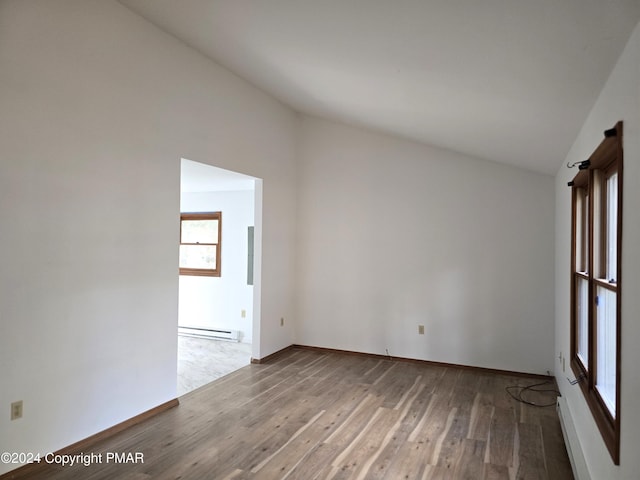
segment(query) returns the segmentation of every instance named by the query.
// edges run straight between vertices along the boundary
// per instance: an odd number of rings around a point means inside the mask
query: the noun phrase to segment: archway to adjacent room
[[[180,232],[180,262],[178,332],[178,396],[182,395],[250,363],[255,332],[259,318],[259,275],[254,275],[256,262],[260,263],[259,243],[261,228],[261,180],[242,174],[186,159],[181,159]]]

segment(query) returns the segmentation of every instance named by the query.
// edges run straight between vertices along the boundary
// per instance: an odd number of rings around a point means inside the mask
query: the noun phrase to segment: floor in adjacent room
[[[178,335],[178,376],[177,395],[181,396],[249,364],[251,357],[251,344],[197,337]]]

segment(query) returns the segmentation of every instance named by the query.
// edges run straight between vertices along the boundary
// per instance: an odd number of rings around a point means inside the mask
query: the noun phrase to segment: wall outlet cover
[[[20,401],[12,402],[11,405],[11,420],[15,420],[21,418],[23,414],[23,403],[21,399]]]

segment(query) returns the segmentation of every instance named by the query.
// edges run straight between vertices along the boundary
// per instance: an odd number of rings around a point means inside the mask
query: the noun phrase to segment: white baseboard
[[[557,397],[557,409],[561,425],[567,451],[571,464],[574,476],[576,480],[591,480],[591,478],[585,459],[580,442],[567,401],[563,396]]]

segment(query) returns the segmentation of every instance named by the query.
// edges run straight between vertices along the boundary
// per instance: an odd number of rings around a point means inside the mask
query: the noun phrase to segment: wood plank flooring
[[[88,453],[103,454],[103,462],[69,467],[51,466],[30,478],[52,480],[75,479],[91,480],[108,479],[142,480],[151,479],[281,480],[288,479],[466,479],[475,480],[528,479],[562,480],[573,479],[555,408],[536,408],[513,400],[504,389],[508,386],[536,383],[535,379],[418,363],[295,348],[265,364],[250,365],[182,397],[180,405],[96,445]],[[117,464],[104,462],[107,452],[143,452],[144,463]]]

